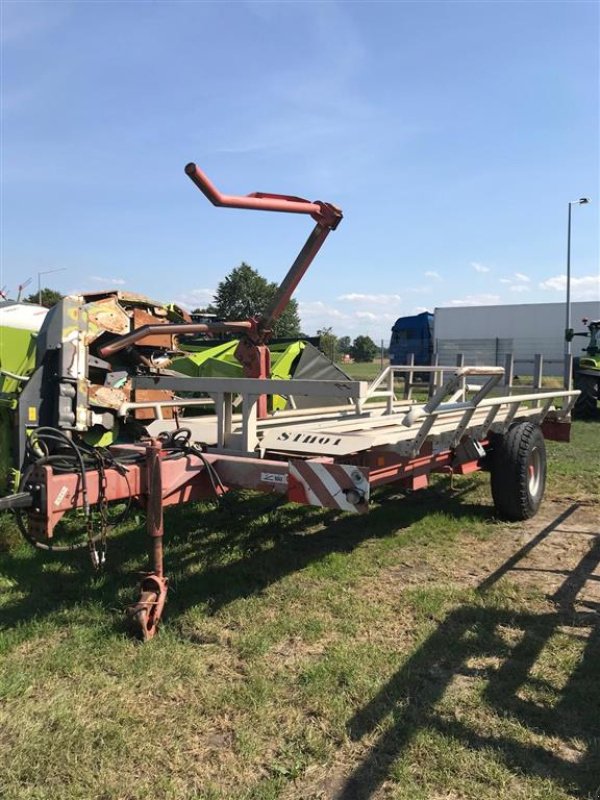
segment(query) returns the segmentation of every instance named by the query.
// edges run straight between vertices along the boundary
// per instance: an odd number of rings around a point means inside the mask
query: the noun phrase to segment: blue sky
[[[599,295],[599,5],[595,2],[247,2],[4,2],[2,6],[2,281],[9,289],[41,270],[66,268],[43,281],[65,291],[113,286],[195,306],[205,304],[220,279],[244,259],[271,280],[281,279],[311,228],[308,218],[212,208],[182,171],[187,161],[196,161],[225,193],[257,191],[289,193],[336,203],[343,208],[345,220],[330,237],[297,292],[305,332],[330,324],[339,335],[365,333],[386,340],[395,317],[433,306],[563,300],[564,294],[567,201],[589,194],[594,204],[573,209],[573,298],[590,300]]]

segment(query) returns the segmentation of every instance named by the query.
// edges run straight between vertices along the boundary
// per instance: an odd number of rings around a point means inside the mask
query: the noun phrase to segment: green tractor
[[[587,419],[597,416],[600,381],[600,320],[590,321],[584,317],[582,321],[589,331],[576,333],[571,328],[567,335],[569,341],[576,336],[589,337],[589,344],[582,350],[586,355],[574,359],[573,371],[574,381],[574,388],[579,389],[581,393],[576,402],[573,412],[574,418]]]

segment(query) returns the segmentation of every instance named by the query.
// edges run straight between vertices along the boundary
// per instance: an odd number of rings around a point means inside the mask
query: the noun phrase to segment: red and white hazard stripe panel
[[[288,497],[290,501],[311,505],[359,513],[367,512],[370,490],[367,468],[328,463],[310,460],[295,460],[289,462]]]

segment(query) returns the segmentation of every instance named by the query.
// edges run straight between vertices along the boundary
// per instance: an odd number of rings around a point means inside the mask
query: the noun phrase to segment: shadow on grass
[[[432,509],[469,522],[493,519],[492,507],[469,503],[464,497],[477,485],[467,483],[463,491],[446,491],[439,485],[406,497],[398,497],[397,490],[377,492],[374,507],[366,517],[291,505],[273,510],[276,499],[242,493],[227,495],[222,504],[192,504],[173,507],[165,511],[165,571],[171,581],[165,619],[173,621],[188,608],[203,603],[211,614],[236,599],[257,594],[284,577],[334,553],[350,552],[368,539],[386,537],[406,528],[431,514]],[[88,602],[101,603],[109,612],[126,603],[117,599],[123,588],[131,587],[130,603],[141,570],[147,568],[144,554],[148,542],[143,524],[130,523],[122,532],[109,538],[108,568],[98,576],[92,574],[87,550],[53,556],[22,550],[0,554],[0,569],[18,588],[20,597],[2,606],[2,627],[7,628]],[[123,623],[120,617],[114,624],[121,630]]]
[[[597,672],[600,661],[599,609],[588,603],[586,611],[575,611],[576,597],[600,562],[600,537],[574,571],[570,572],[554,596],[555,610],[551,613],[533,614],[474,604],[454,610],[402,668],[348,723],[349,735],[356,741],[373,734],[392,711],[394,722],[380,736],[338,794],[338,800],[368,800],[388,778],[394,764],[421,730],[433,729],[472,749],[490,750],[513,771],[557,780],[568,790],[591,798],[599,785],[597,744],[600,739],[600,683]],[[212,613],[238,598],[255,595],[282,578],[334,553],[350,552],[368,539],[388,537],[427,517],[434,510],[469,522],[492,519],[492,508],[470,503],[464,493],[447,493],[435,488],[396,501],[392,492],[378,492],[376,506],[367,517],[337,516],[331,512],[288,506],[270,514],[271,498],[229,495],[223,508],[191,505],[170,509],[165,516],[167,573],[173,577],[166,622],[175,622],[188,608],[203,603]],[[18,588],[20,596],[2,608],[2,626],[8,628],[92,601],[112,612],[118,604],[118,592],[125,585],[134,586],[146,541],[144,527],[133,524],[110,542],[110,572],[92,579],[86,554],[65,558],[50,568],[43,554],[2,553],[3,571]],[[482,699],[494,713],[531,733],[588,742],[588,750],[580,760],[564,750],[552,751],[536,743],[520,741],[507,734],[477,729],[463,719],[449,718],[436,709],[454,678],[474,675],[469,660],[483,658],[500,659],[502,667],[484,672],[487,683]],[[574,637],[591,628],[581,660],[551,708],[527,699],[522,687],[531,683],[531,671],[547,642],[564,625]],[[482,593],[490,588],[577,509],[572,505],[480,585]],[[519,642],[512,646],[502,635],[503,626],[522,632]],[[57,623],[69,625],[67,613]],[[61,561],[68,561],[71,568],[62,567]]]
[[[600,562],[600,536],[553,596],[556,611],[541,614],[523,613],[468,604],[452,612],[386,685],[349,721],[349,736],[357,741],[373,733],[391,711],[395,721],[380,737],[337,795],[337,800],[368,800],[390,775],[393,766],[421,730],[434,730],[473,750],[485,748],[514,771],[559,781],[567,791],[596,800],[600,786],[600,682],[597,677],[600,660],[599,603],[581,603],[587,610],[578,612],[575,607],[577,596]],[[525,728],[528,733],[584,741],[588,748],[582,758],[567,747],[550,750],[537,744],[525,743],[509,736],[477,729],[462,720],[445,716],[435,709],[450,685],[459,676],[473,675],[468,660],[492,657],[503,662],[498,670],[484,670],[487,684],[482,697],[493,714]],[[536,684],[531,671],[548,641],[563,626],[569,626],[568,636],[582,637],[585,628],[589,634],[582,658],[551,707],[524,698],[526,685]],[[480,590],[484,592],[577,508],[573,505],[481,584]],[[502,625],[522,632],[522,639],[511,647],[501,635]],[[552,688],[538,680],[542,689]]]

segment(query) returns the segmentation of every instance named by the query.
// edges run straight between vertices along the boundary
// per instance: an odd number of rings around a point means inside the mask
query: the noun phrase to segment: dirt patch
[[[505,579],[538,591],[545,597],[552,600],[566,580],[575,573],[587,558],[587,573],[577,594],[577,605],[600,603],[600,568],[592,563],[594,554],[600,546],[600,525],[597,508],[593,504],[570,503],[545,503],[542,511],[535,518],[519,524],[503,526],[488,540],[482,540],[465,532],[457,543],[453,556],[447,560],[434,553],[429,553],[420,546],[405,549],[402,564],[381,571],[375,586],[368,586],[368,594],[382,596],[392,590],[439,581],[454,583],[460,586],[490,588],[498,581]]]
[[[541,514],[523,524],[507,529],[502,538],[513,543],[512,553],[503,553],[504,562],[495,567],[484,581],[486,587],[504,578],[529,589],[536,590],[553,603],[563,605],[568,596],[575,612],[582,611],[591,607],[600,608],[600,525],[597,508],[592,504],[570,503],[546,503]],[[494,537],[493,547],[498,537]]]
[[[420,544],[403,548],[401,563],[381,570],[376,579],[363,578],[353,588],[362,595],[385,606],[396,604],[405,590],[439,583],[455,585],[459,588],[490,589],[500,581],[505,580],[537,593],[552,606],[561,600],[558,594],[566,581],[582,583],[576,592],[575,612],[600,607],[600,572],[595,555],[600,548],[600,526],[596,509],[592,504],[567,503],[546,503],[537,517],[519,524],[500,526],[489,539],[481,539],[466,531],[457,539],[450,557],[441,557],[434,547],[430,550]],[[403,619],[400,628],[409,629],[408,620]],[[576,587],[570,586],[571,595]]]
[[[278,667],[291,668],[296,666],[307,658],[321,655],[325,650],[330,641],[329,639],[325,638],[316,643],[307,643],[299,636],[295,636],[280,642],[269,651],[269,660],[272,665]]]

